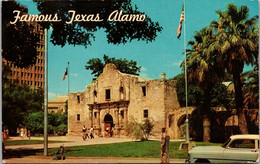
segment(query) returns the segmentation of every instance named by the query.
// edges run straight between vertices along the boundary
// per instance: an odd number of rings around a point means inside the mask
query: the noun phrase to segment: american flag
[[[63,76],[63,80],[65,80],[66,76],[68,73],[68,67],[67,67]]]
[[[177,31],[177,38],[179,39],[181,35],[182,23],[184,20],[184,9],[182,9],[180,20],[179,25]]]

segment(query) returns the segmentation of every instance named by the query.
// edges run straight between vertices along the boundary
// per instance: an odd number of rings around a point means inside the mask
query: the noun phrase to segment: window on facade
[[[142,88],[143,96],[146,96],[146,87],[144,85]]]
[[[148,109],[144,110],[144,118],[148,118],[148,110],[146,110]]]
[[[77,98],[77,102],[80,103],[80,96],[78,94]]]
[[[94,112],[94,118],[97,118],[97,112]]]
[[[120,89],[120,93],[123,93],[124,91],[124,89],[121,85]]]
[[[97,91],[95,89],[93,93],[96,98],[97,96]]]
[[[77,121],[80,121],[80,114],[77,114]]]
[[[106,100],[110,100],[111,98],[110,93],[110,89],[106,89]]]

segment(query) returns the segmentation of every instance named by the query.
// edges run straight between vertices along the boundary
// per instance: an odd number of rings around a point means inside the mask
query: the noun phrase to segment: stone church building
[[[104,69],[102,74],[90,84],[86,86],[86,90],[81,92],[69,93],[68,104],[68,135],[80,135],[83,124],[88,128],[93,127],[96,135],[104,136],[106,127],[108,127],[110,131],[113,127],[113,133],[116,135],[125,135],[125,129],[129,120],[133,118],[139,121],[149,118],[153,119],[155,125],[152,134],[159,137],[161,130],[161,128],[166,127],[172,139],[179,138],[179,133],[169,129],[170,124],[168,115],[174,111],[180,109],[180,106],[178,102],[175,84],[175,80],[167,80],[163,72],[161,79],[150,79],[134,75],[122,73],[118,70],[114,64],[107,64]],[[173,122],[177,125],[177,120]]]

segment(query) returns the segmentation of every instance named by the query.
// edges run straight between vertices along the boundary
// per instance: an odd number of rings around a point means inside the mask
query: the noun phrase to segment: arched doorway
[[[177,125],[179,129],[180,138],[185,138],[186,132],[186,126],[185,122],[186,118],[186,115],[182,115],[178,120]]]
[[[111,115],[110,114],[106,114],[104,118],[105,128],[105,132],[108,128],[108,132],[110,133],[112,129],[113,125],[113,119]]]

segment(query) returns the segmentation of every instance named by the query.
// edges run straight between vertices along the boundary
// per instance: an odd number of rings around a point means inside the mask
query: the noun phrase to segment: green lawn
[[[119,143],[114,144],[92,145],[84,146],[66,147],[65,150],[65,156],[78,157],[139,157],[156,158],[160,158],[160,153],[161,151],[160,146],[160,142],[158,141],[145,141],[141,142],[139,141],[135,141],[137,142],[133,142]],[[170,158],[180,159],[184,159],[187,158],[187,151],[178,150],[181,143],[182,142],[170,142]],[[219,145],[221,144],[196,142],[196,145]],[[54,149],[50,149],[48,154],[53,154],[57,152],[58,148]]]
[[[28,140],[11,140],[3,141],[3,142],[5,146],[17,145],[21,145],[36,144],[42,144],[45,142],[42,140],[32,140],[26,139]],[[50,143],[57,143],[68,142],[70,141],[47,141]]]

